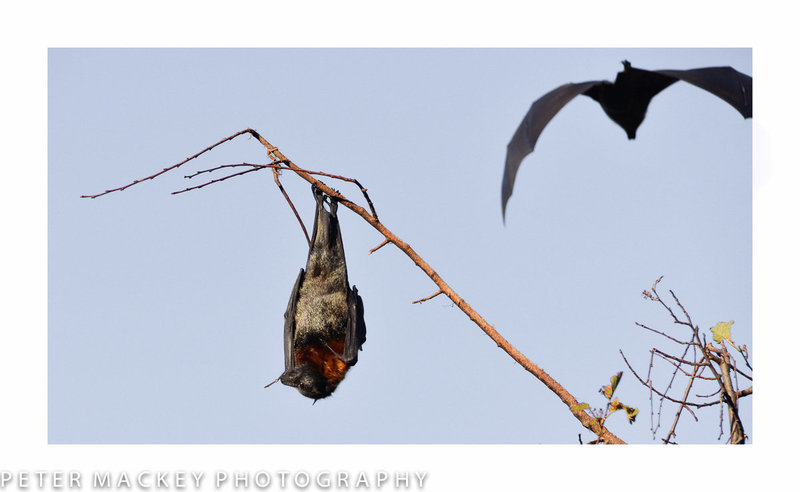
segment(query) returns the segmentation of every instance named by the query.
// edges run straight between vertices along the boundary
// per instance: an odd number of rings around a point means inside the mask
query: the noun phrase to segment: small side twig
[[[412,302],[412,304],[415,304],[424,302],[429,300],[443,293],[444,292],[440,289],[435,293],[429,296]]]
[[[649,327],[639,322],[635,322],[636,325],[644,329],[651,331],[660,335],[676,343],[684,345],[690,345],[694,342],[688,342],[682,341],[670,336],[663,332]]]
[[[697,379],[713,381],[716,380],[712,377],[702,376],[694,373],[691,374],[680,366],[683,364],[695,367],[701,367],[705,365],[703,362],[695,362],[689,361],[664,353],[659,350],[654,350],[654,353],[660,357],[663,360],[677,368],[683,374],[690,377],[696,377]]]
[[[368,254],[371,254],[378,250],[384,246],[390,243],[388,239],[386,239],[377,246],[369,250]]]
[[[308,244],[309,248],[311,248],[311,240],[308,234],[307,230],[294,205],[290,198],[284,189],[280,181],[279,176],[279,172],[277,168],[273,168],[274,181],[283,195],[290,207],[298,221],[304,234]]]
[[[190,191],[201,189],[212,184],[218,183],[226,180],[232,178],[244,175],[249,173],[254,172],[261,170],[261,169],[256,167],[254,168],[250,168],[246,170],[209,181],[202,184],[190,187],[180,190],[172,192],[171,194],[176,195],[184,193]]]

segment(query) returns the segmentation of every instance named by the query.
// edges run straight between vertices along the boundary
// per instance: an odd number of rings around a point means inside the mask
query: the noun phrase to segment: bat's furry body
[[[344,377],[349,367],[355,365],[358,359],[358,352],[366,339],[366,329],[363,316],[363,304],[355,286],[349,287],[344,251],[338,219],[336,215],[338,203],[330,198],[330,212],[324,208],[325,196],[314,187],[314,194],[317,204],[312,241],[305,271],[301,269],[293,289],[285,315],[284,341],[286,370],[280,379],[283,384],[297,388],[303,395],[316,400],[330,396]]]

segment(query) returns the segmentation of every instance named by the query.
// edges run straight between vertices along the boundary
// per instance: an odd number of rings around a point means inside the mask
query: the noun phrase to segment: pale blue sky
[[[411,246],[505,337],[582,401],[602,405],[598,390],[615,371],[625,370],[619,398],[642,411],[633,427],[619,414],[608,422],[613,431],[629,442],[650,442],[648,394],[624,366],[619,349],[645,374],[650,347],[672,348],[663,340],[634,326],[636,321],[675,331],[666,314],[639,294],[663,274],[662,294],[673,288],[702,329],[732,319],[735,341],[752,346],[751,123],[719,99],[682,82],[657,95],[633,142],[587,97],[576,98],[552,122],[520,169],[504,227],[500,211],[500,184],[506,144],[533,100],[562,83],[614,77],[624,59],[648,69],[728,65],[752,75],[751,50],[525,50],[281,50],[59,50],[49,51],[49,441],[61,443],[576,443],[578,433],[588,436],[555,395],[517,365],[443,296],[418,306],[410,303],[437,289],[403,254],[389,246],[369,256],[382,237],[348,210],[340,212],[350,277],[364,299],[368,334],[359,361],[333,396],[315,404],[284,385],[262,388],[283,370],[282,325],[290,290],[307,253],[305,241],[269,173],[253,174],[176,197],[169,193],[195,183],[181,178],[191,170],[238,162],[265,162],[263,147],[245,136],[214,151],[192,166],[95,201],[78,198],[144,177],[248,126],[256,129],[301,167],[356,177],[368,188],[383,223]],[[699,425],[684,417],[679,430],[680,442],[716,442],[719,411],[702,411]],[[282,181],[307,223],[314,214],[308,184],[286,174]],[[331,183],[351,197],[359,196],[355,187]],[[741,411],[751,431],[750,399]],[[663,364],[655,375],[665,381],[670,371]]]

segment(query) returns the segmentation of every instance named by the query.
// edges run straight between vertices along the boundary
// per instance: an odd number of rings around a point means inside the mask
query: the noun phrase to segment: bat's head
[[[304,364],[286,372],[280,377],[280,381],[285,385],[297,388],[302,395],[315,400],[325,398],[331,395],[338,385],[338,381],[333,381],[325,378],[312,365]]]

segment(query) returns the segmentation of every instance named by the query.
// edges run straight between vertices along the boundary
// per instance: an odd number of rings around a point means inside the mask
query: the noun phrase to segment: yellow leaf
[[[629,421],[631,424],[634,422],[639,411],[638,408],[630,407],[625,407],[627,417],[628,417]]]
[[[584,402],[585,403],[580,403],[579,405],[575,405],[571,407],[572,411],[578,411],[588,409],[590,408],[589,404]]]
[[[724,339],[731,340],[731,326],[734,322],[733,320],[728,322],[718,322],[715,326],[711,328],[711,333],[712,331],[714,341],[718,343]]]

